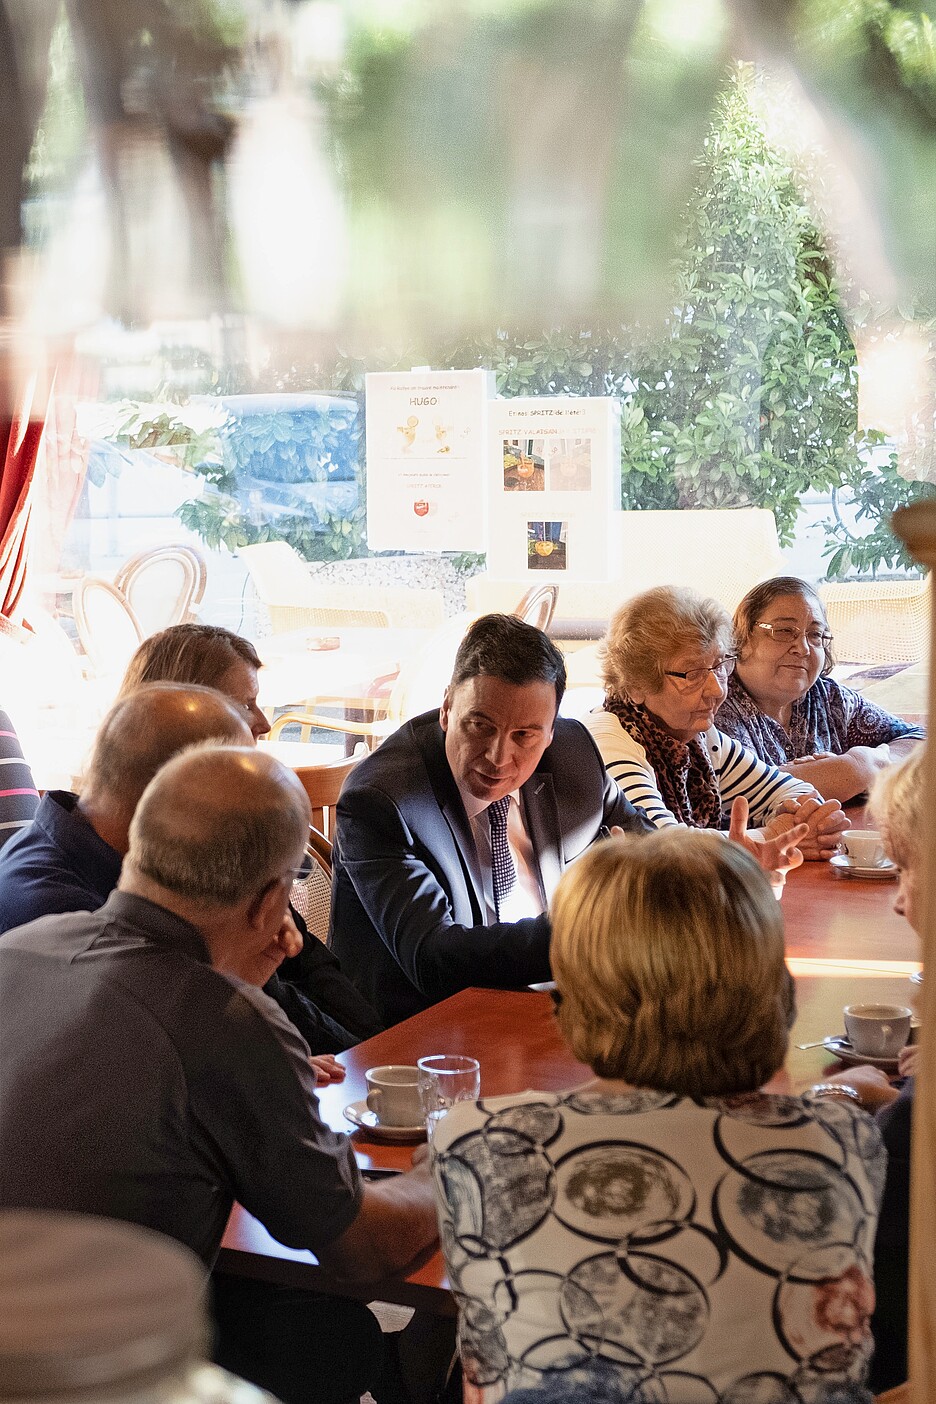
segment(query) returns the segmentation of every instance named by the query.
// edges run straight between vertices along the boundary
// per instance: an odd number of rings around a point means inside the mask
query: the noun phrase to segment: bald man
[[[129,841],[130,822],[144,789],[163,764],[186,747],[214,738],[235,745],[252,744],[252,733],[242,708],[213,688],[162,682],[146,684],[116,703],[100,726],[81,795],[55,790],[45,795],[33,822],[9,841],[0,854],[0,933],[51,913],[98,909],[116,886]],[[318,1054],[333,1054],[378,1030],[377,1015],[341,971],[338,959],[299,925],[304,938],[300,951],[272,980],[268,990]]]
[[[255,1214],[280,1242],[312,1250],[329,1269],[352,1280],[371,1281],[398,1271],[436,1241],[435,1207],[425,1158],[391,1182],[362,1183],[348,1137],[331,1132],[319,1117],[307,1047],[276,1005],[258,988],[292,951],[296,933],[287,915],[291,882],[303,856],[310,811],[295,774],[254,749],[206,746],[176,757],[158,772],[135,809],[119,887],[98,912],[48,916],[17,929],[0,941],[0,1025],[3,1029],[4,1076],[0,1081],[0,1208],[60,1209],[128,1220],[173,1236],[213,1265],[234,1199]],[[219,1359],[288,1401],[342,1404],[374,1386],[381,1367],[382,1333],[362,1304],[227,1280],[219,1296]]]

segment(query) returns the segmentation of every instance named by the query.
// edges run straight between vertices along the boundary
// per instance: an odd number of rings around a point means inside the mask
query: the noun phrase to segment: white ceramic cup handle
[[[380,1106],[382,1098],[381,1093],[379,1089],[372,1089],[367,1094],[366,1100],[368,1109],[374,1113],[379,1119],[380,1115]]]

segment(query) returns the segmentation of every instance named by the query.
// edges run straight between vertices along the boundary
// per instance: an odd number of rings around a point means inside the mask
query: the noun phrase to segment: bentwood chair
[[[74,618],[81,646],[97,675],[122,673],[135,650],[143,640],[144,635],[135,613],[122,591],[108,580],[88,575],[80,580],[74,594]]]
[[[558,599],[559,587],[554,584],[534,586],[527,590],[513,611],[515,616],[543,631],[547,631],[554,615]]]
[[[332,880],[332,843],[314,825],[310,830],[309,840],[306,849],[307,872],[292,885],[291,904],[303,919],[309,932],[324,943],[327,938],[330,919]]]
[[[189,546],[172,544],[140,552],[127,560],[116,573],[114,584],[126,597],[146,637],[172,625],[187,622],[194,617],[194,610],[204,596],[207,578],[207,567],[204,559],[198,551]]]
[[[361,757],[356,755],[323,764],[295,765],[291,766],[306,791],[312,811],[312,827],[330,840],[334,839],[335,809],[342,785]]]

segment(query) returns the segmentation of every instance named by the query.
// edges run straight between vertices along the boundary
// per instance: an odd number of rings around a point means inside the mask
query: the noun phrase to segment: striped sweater
[[[751,825],[761,825],[766,822],[785,798],[803,799],[816,794],[812,787],[760,759],[739,743],[713,727],[699,737],[713,765],[724,812],[729,810],[734,799],[742,795],[749,801]],[[677,819],[665,806],[644,749],[623,727],[615,714],[597,709],[583,720],[598,747],[607,770],[630,802],[642,810],[654,825],[661,828],[678,825]]]
[[[0,848],[17,831],[31,821],[38,807],[39,798],[31,772],[26,762],[12,723],[6,713],[0,709]]]

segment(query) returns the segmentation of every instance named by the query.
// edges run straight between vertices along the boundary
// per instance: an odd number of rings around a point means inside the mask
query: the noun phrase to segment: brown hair
[[[552,903],[551,965],[563,999],[558,1014],[562,1031],[575,1054],[601,1077],[623,1079],[634,1086],[674,1092],[697,1098],[744,1093],[761,1087],[784,1064],[791,1000],[780,908],[761,868],[743,849],[719,834],[673,828],[636,838],[623,835],[594,845],[563,875]]]
[[[824,607],[816,590],[807,582],[797,577],[778,576],[763,582],[751,589],[738,604],[734,614],[734,647],[740,658],[748,647],[755,629],[765,613],[777,598],[787,595],[798,596],[817,607],[826,630],[828,623]],[[825,660],[820,676],[827,676],[836,664],[831,644],[824,648]]]
[[[449,687],[453,688],[477,676],[491,676],[516,686],[524,686],[532,682],[543,681],[555,688],[557,710],[562,698],[566,683],[566,669],[562,653],[543,631],[512,615],[493,613],[481,617],[470,625],[457,651]]]
[[[144,683],[163,681],[214,687],[229,669],[240,660],[255,668],[261,668],[262,664],[253,644],[224,627],[193,623],[186,623],[169,627],[143,641],[130,660],[117,697],[121,699]]]
[[[716,600],[702,597],[687,587],[660,586],[633,597],[614,613],[599,651],[606,689],[616,696],[631,697],[633,691],[655,693],[664,685],[664,668],[682,649],[697,646],[704,650],[716,647],[723,653],[731,652],[732,624],[727,613]]]

